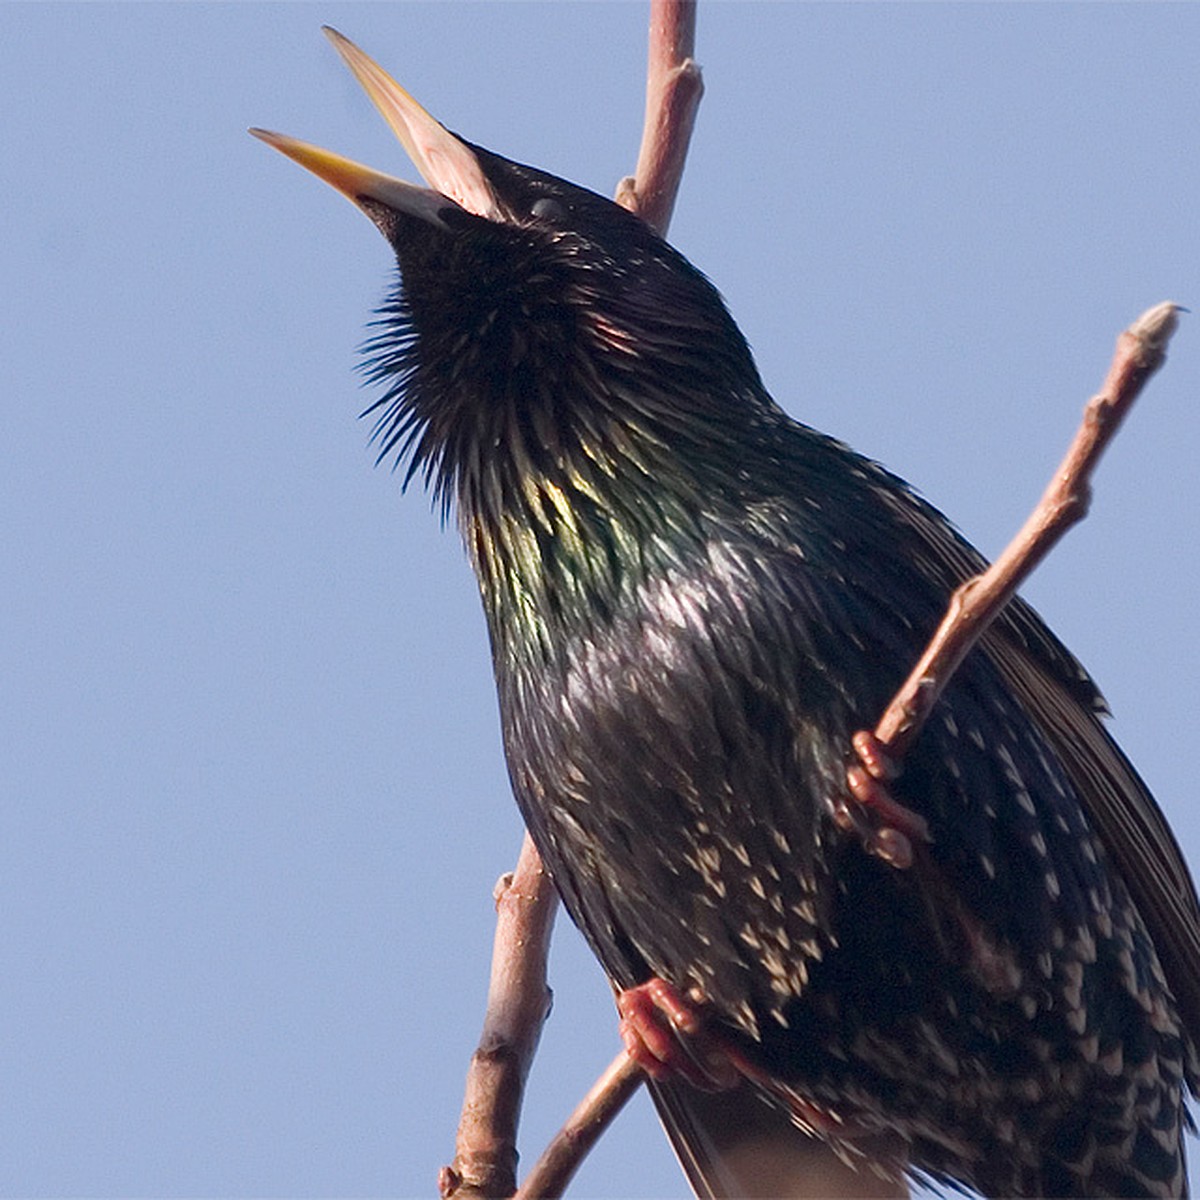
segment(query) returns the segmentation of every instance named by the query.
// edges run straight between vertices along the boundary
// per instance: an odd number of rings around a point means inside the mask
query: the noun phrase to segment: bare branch
[[[681,180],[695,117],[703,91],[701,72],[693,58],[695,34],[695,0],[654,0],[651,9],[645,122],[635,175],[622,180],[617,188],[616,201],[639,214],[662,235],[667,231]]]
[[[597,1140],[644,1080],[641,1067],[623,1050],[609,1065],[555,1136],[512,1200],[555,1200],[562,1195],[579,1166]]]
[[[546,980],[546,962],[558,898],[530,837],[526,835],[515,873],[501,878],[496,888],[497,922],[484,1028],[467,1075],[466,1092],[457,1135],[455,1161],[441,1172],[438,1189],[443,1197],[500,1199],[515,1192],[518,1154],[516,1140],[525,1082],[551,1002]]]
[[[953,594],[948,611],[928,647],[884,713],[874,733],[897,761],[908,751],[953,672],[1019,587],[1071,526],[1085,518],[1091,498],[1091,478],[1098,461],[1146,383],[1165,361],[1167,344],[1177,325],[1178,305],[1166,301],[1148,310],[1119,336],[1114,357],[1100,392],[1086,406],[1081,426],[1035,510],[1003,552],[986,571],[961,585]]]

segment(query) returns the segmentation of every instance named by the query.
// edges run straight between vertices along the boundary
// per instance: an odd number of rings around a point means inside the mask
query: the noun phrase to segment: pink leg
[[[663,979],[656,977],[617,995],[617,1005],[622,1019],[620,1029],[628,1053],[651,1078],[661,1081],[679,1078],[702,1091],[723,1091],[748,1081],[774,1096],[790,1111],[799,1125],[817,1136],[831,1136],[843,1140],[861,1138],[869,1132],[864,1126],[802,1096],[747,1059],[736,1046],[723,1042],[719,1035],[704,1029],[701,1009]]]
[[[898,869],[910,868],[914,858],[913,844],[931,841],[929,827],[923,817],[896,801],[887,787],[887,782],[899,776],[899,767],[890,757],[887,747],[870,731],[858,731],[851,741],[860,762],[847,769],[847,783],[854,808],[849,801],[842,801],[834,808],[834,819],[841,829],[858,831],[867,850]]]

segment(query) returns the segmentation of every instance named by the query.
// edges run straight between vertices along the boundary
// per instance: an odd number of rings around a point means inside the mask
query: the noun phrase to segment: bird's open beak
[[[287,136],[260,129],[250,129],[251,133],[301,164],[358,204],[365,198],[434,223],[442,223],[439,214],[449,199],[470,213],[494,219],[499,211],[494,194],[472,150],[432,117],[375,62],[337,31],[325,26],[324,31],[395,133],[430,188],[423,188],[369,168],[337,154]]]

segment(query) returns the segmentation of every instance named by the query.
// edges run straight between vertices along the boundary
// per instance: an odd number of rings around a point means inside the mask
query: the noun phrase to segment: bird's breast
[[[831,888],[824,851],[832,830],[827,813],[852,730],[849,706],[815,663],[799,597],[778,581],[764,587],[766,564],[752,548],[713,540],[701,552],[641,581],[628,602],[607,620],[582,623],[549,661],[497,664],[507,755],[518,800],[571,911],[613,978],[626,987],[653,973],[702,993],[748,1028],[803,991],[811,963],[825,953]]]

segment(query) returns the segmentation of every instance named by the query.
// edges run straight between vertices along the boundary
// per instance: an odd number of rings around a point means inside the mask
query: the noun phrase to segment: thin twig
[[[500,879],[495,892],[497,919],[485,1022],[467,1074],[465,1097],[456,1139],[456,1155],[453,1164],[443,1168],[439,1180],[440,1196],[463,1200],[476,1197],[491,1199],[510,1196],[516,1188],[517,1130],[525,1083],[551,1002],[546,980],[546,963],[558,896],[527,833],[515,872]]]
[[[993,565],[955,590],[945,618],[915,668],[886,709],[874,732],[896,766],[911,746],[947,681],[1020,585],[1070,527],[1086,516],[1094,467],[1147,380],[1165,361],[1166,345],[1177,324],[1177,305],[1167,302],[1151,308],[1122,333],[1101,392],[1086,405],[1083,421],[1060,467],[1025,525]],[[624,1052],[613,1062],[573,1114],[517,1196],[521,1200],[559,1196],[581,1160],[638,1085],[641,1072]],[[548,1190],[536,1191],[534,1178],[546,1178]],[[586,1129],[586,1142],[570,1130]]]
[[[637,213],[660,234],[666,234],[682,177],[692,130],[703,91],[701,72],[693,58],[695,37],[695,0],[655,0],[651,7],[645,119],[635,175],[620,182],[616,195],[617,202]]]
[[[1177,325],[1178,305],[1166,301],[1146,311],[1119,336],[1110,368],[1099,393],[1087,403],[1081,425],[1065,456],[1034,511],[1003,552],[986,571],[962,584],[953,594],[947,613],[924,653],[887,708],[874,732],[897,762],[907,753],[953,672],[1021,585],[1070,527],[1086,517],[1091,497],[1091,478],[1098,461],[1146,383],[1165,361],[1167,344]]]
[[[559,1200],[579,1166],[600,1136],[645,1080],[641,1067],[623,1050],[605,1070],[550,1143],[512,1200]]]

